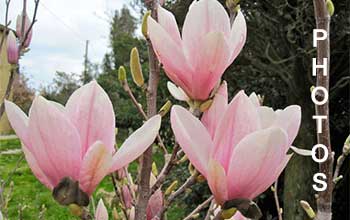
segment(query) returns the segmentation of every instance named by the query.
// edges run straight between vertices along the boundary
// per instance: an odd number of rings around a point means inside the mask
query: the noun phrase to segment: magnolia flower
[[[175,19],[172,13],[159,6],[158,9],[158,22],[149,16],[148,21],[148,26],[149,36],[154,49],[168,76],[175,84],[179,86],[194,100],[206,100],[226,69],[238,55],[244,45],[246,37],[246,24],[242,13],[239,10],[232,26],[230,24],[230,19],[223,6],[216,0],[199,0],[192,3],[186,16],[182,30],[182,35],[181,37]]]
[[[31,25],[31,21],[26,13],[25,12],[24,27],[22,28],[23,19],[23,15],[21,14],[20,13],[17,17],[16,24],[16,33],[19,38],[22,42],[24,40],[25,36],[27,33]],[[30,30],[26,39],[23,45],[25,49],[26,48],[30,45],[30,44],[32,37],[32,30]],[[23,34],[22,32],[23,29]]]
[[[12,64],[16,64],[18,63],[19,55],[18,46],[16,41],[16,37],[13,31],[9,31],[9,33],[7,39],[7,55],[8,63]]]
[[[209,186],[216,200],[220,204],[238,198],[252,199],[266,190],[279,176],[291,157],[287,152],[296,136],[300,125],[301,115],[300,107],[295,105],[275,111],[271,108],[259,105],[256,96],[249,97],[241,90],[228,105],[227,103],[227,87],[225,82],[216,94],[211,107],[203,116],[201,121],[181,106],[173,106],[171,114],[171,125],[177,140],[191,162],[202,175],[206,177]]]
[[[108,212],[104,204],[102,199],[100,199],[98,203],[98,205],[96,209],[95,216],[95,220],[108,220]]]
[[[147,220],[154,220],[157,218],[155,218],[156,216],[163,206],[163,194],[161,190],[159,188],[150,198],[147,207],[146,212]]]
[[[52,190],[59,184],[62,179],[68,177],[75,181],[79,181],[79,188],[88,195],[91,195],[100,181],[109,173],[123,167],[141,155],[153,142],[158,132],[161,121],[161,116],[157,115],[148,120],[144,125],[133,133],[122,145],[119,150],[115,153],[115,116],[111,102],[108,96],[102,88],[94,81],[83,86],[72,94],[65,107],[57,103],[47,100],[40,96],[35,98],[28,117],[12,102],[6,101],[6,112],[13,128],[22,142],[22,147],[27,161],[35,176],[47,187]]]

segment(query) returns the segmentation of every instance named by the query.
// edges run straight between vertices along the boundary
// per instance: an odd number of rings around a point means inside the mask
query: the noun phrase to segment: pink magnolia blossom
[[[225,82],[216,94],[211,108],[205,113],[200,121],[184,108],[179,106],[173,106],[171,114],[171,125],[177,140],[191,162],[201,174],[205,176],[216,201],[220,204],[238,198],[252,199],[263,192],[276,180],[287,164],[291,156],[287,152],[296,136],[300,125],[301,115],[300,107],[295,105],[275,111],[271,108],[259,105],[256,95],[248,96],[241,90],[228,105],[227,103],[227,87]]]
[[[98,203],[98,205],[96,209],[95,216],[95,220],[108,220],[108,212],[104,204],[102,199],[100,199]]]
[[[243,14],[239,11],[232,26],[230,24],[230,19],[223,6],[216,0],[195,0],[191,5],[185,19],[181,36],[173,14],[160,6],[158,8],[158,23],[151,17],[148,18],[148,26],[149,36],[154,49],[168,76],[175,84],[179,86],[194,100],[206,100],[226,69],[238,55],[244,45],[246,37],[246,24]]]
[[[19,55],[18,46],[16,41],[16,37],[14,33],[11,31],[10,30],[7,39],[7,55],[8,63],[12,64],[16,64],[18,63]]]
[[[19,39],[24,40],[25,36],[27,33],[30,27],[31,23],[31,21],[26,13],[25,14],[25,20],[23,30],[24,30],[22,34],[22,30],[23,16],[24,15],[20,14],[17,16],[16,25],[16,33],[19,38]],[[26,39],[23,45],[26,49],[30,44],[32,37],[32,30],[30,30]]]
[[[27,161],[34,175],[46,186],[52,190],[60,181],[63,177],[69,177],[79,182],[79,188],[89,195],[93,192],[100,181],[109,173],[125,166],[143,153],[154,140],[158,132],[161,121],[161,116],[157,115],[148,120],[144,125],[133,133],[122,145],[119,150],[115,153],[115,116],[111,102],[108,96],[102,88],[94,81],[83,86],[72,94],[65,107],[55,102],[49,101],[40,96],[35,98],[28,117],[14,103],[6,101],[6,112],[13,128],[22,142],[22,147]]]
[[[163,200],[163,194],[161,190],[159,189],[150,197],[146,211],[147,219],[148,220],[156,220],[156,216],[163,206],[164,201]]]

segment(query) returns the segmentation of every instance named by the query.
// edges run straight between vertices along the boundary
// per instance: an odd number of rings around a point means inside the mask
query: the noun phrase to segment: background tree
[[[33,98],[34,100],[35,94],[34,90],[30,87],[28,82],[29,80],[23,73],[21,74],[16,74],[15,76],[15,80],[13,85],[12,94],[12,101],[18,105],[21,109],[27,113],[29,111]]]
[[[54,79],[52,84],[46,87],[44,87],[41,91],[41,95],[42,95],[48,99],[54,101],[64,104],[66,103],[69,97],[75,90],[79,88],[80,84],[80,83],[79,79],[77,75],[73,73],[69,73],[71,74],[65,72],[57,71]]]

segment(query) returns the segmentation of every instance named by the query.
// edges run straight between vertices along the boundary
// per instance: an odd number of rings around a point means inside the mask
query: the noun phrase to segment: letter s
[[[313,184],[313,188],[314,190],[319,192],[324,191],[327,189],[327,185],[326,180],[327,178],[325,174],[323,173],[317,173],[313,176],[313,180],[316,184]],[[320,187],[318,186],[320,185],[322,185],[322,187]],[[316,185],[318,184],[319,184],[319,185]]]

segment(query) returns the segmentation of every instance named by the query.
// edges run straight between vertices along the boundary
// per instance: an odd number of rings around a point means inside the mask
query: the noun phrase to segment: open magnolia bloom
[[[230,18],[222,5],[216,0],[195,0],[191,5],[185,19],[181,36],[173,14],[160,6],[158,8],[158,23],[151,17],[148,18],[148,28],[149,36],[155,51],[167,75],[174,83],[182,88],[191,99],[196,100],[206,100],[226,69],[238,55],[244,45],[246,37],[246,23],[243,15],[239,10],[232,26],[230,23]]]
[[[171,123],[176,139],[188,157],[190,161],[202,175],[206,177],[210,188],[217,202],[221,205],[228,201],[239,198],[252,199],[266,190],[278,177],[288,162],[291,156],[287,152],[296,136],[300,125],[301,111],[299,106],[290,106],[282,110],[275,111],[271,108],[259,105],[256,95],[249,97],[241,90],[228,105],[227,103],[227,87],[225,82],[220,88],[215,96],[212,106],[204,114],[201,121],[181,106],[173,106],[171,114]]]
[[[107,93],[94,81],[83,86],[74,92],[67,102],[66,107],[39,96],[35,98],[31,107],[28,118],[13,102],[6,101],[6,112],[13,128],[22,142],[22,147],[27,161],[34,174],[45,186],[54,191],[54,197],[62,204],[66,205],[72,202],[79,203],[72,198],[66,201],[61,195],[57,196],[65,201],[56,198],[55,194],[60,194],[60,190],[64,193],[73,194],[80,190],[87,196],[91,195],[101,180],[109,173],[125,166],[137,158],[153,143],[161,124],[161,117],[157,115],[148,120],[144,125],[133,133],[122,145],[119,150],[115,153],[115,116],[111,102]],[[77,185],[74,189],[67,187],[73,183]]]

